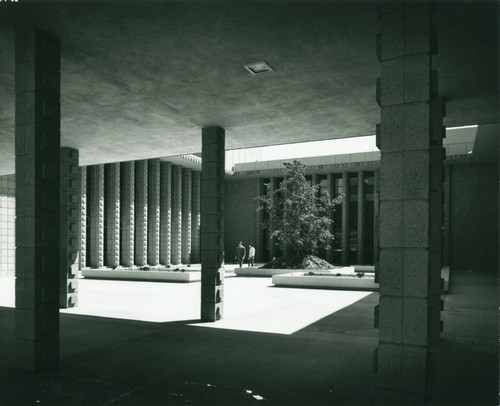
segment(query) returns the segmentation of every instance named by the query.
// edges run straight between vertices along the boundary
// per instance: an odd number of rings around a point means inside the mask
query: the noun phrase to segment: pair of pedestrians
[[[241,268],[246,255],[246,249],[242,242],[240,241],[236,249],[236,254],[235,259],[238,263],[240,268]],[[253,244],[249,242],[248,264],[249,268],[254,266],[255,252],[255,248]]]

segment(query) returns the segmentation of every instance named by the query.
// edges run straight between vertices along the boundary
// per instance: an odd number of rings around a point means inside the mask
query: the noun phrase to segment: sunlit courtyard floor
[[[322,318],[327,316],[369,295],[369,292],[281,288],[274,288],[270,278],[257,278],[235,277],[231,268],[224,282],[224,311],[223,318],[215,323],[196,323],[196,326],[284,334],[291,334]],[[195,320],[200,318],[201,283],[175,283],[79,279],[79,302],[77,307],[60,311],[63,313],[162,323],[186,320]],[[14,278],[2,278],[0,282],[0,306],[14,307]]]
[[[378,332],[373,325],[373,309],[379,299],[378,293],[272,287],[271,278],[234,277],[229,269],[224,285],[224,319],[214,323],[200,323],[200,283],[136,282],[80,279],[79,307],[60,311],[60,368],[56,373],[35,375],[15,369],[14,308],[14,278],[0,278],[0,405],[6,405],[229,405],[260,403],[283,405],[371,404],[375,399],[378,375],[373,370],[373,353],[378,344]],[[435,366],[439,371],[429,404],[490,404],[498,399],[498,287],[492,274],[456,273],[451,292],[445,297],[444,332]]]

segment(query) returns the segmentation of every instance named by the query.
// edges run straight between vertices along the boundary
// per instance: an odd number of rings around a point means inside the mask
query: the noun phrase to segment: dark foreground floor
[[[290,335],[249,332],[188,326],[194,322],[151,323],[66,314],[61,314],[61,368],[56,374],[31,376],[14,370],[13,348],[14,310],[0,306],[0,405],[233,405],[258,404],[291,405],[324,405],[369,404],[373,402],[376,389],[376,375],[372,371],[373,351],[377,345],[378,333],[373,328],[373,307],[378,301],[378,294],[374,293],[344,309],[326,317]],[[498,404],[498,283],[496,273],[456,272],[452,274],[451,293],[446,296],[443,317],[445,327],[439,353],[434,360],[436,366],[431,404]]]

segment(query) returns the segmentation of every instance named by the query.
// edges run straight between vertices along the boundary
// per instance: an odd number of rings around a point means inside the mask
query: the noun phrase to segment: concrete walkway
[[[80,307],[61,312],[61,368],[56,374],[32,375],[14,370],[14,316],[12,283],[0,278],[0,386],[0,405],[233,405],[261,403],[281,405],[371,404],[376,391],[376,375],[372,371],[373,351],[377,345],[378,333],[373,327],[373,307],[378,301],[378,293],[313,290],[271,287],[270,278],[227,277],[225,283],[225,319],[215,323],[199,323],[199,283],[183,284],[81,280]],[[498,373],[498,289],[492,274],[474,274],[456,273],[451,294],[446,297],[445,330],[436,363],[439,373],[431,404],[493,404],[497,403]]]

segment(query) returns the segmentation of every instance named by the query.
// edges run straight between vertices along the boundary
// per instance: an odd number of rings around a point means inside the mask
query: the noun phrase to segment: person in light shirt
[[[255,248],[253,244],[254,243],[249,243],[249,247],[248,262],[248,266],[250,267],[254,267],[255,253]]]

